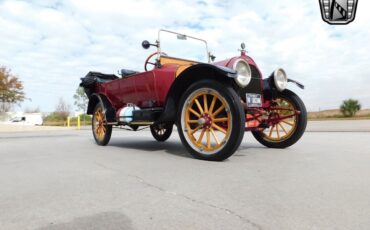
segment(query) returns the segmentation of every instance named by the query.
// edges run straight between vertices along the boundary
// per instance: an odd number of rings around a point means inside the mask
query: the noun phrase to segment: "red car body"
[[[158,51],[147,58],[144,73],[122,69],[120,78],[114,75],[91,72],[83,79],[81,84],[89,98],[87,113],[93,115],[93,132],[96,142],[100,145],[105,145],[109,142],[113,126],[127,126],[136,131],[139,126],[150,126],[153,137],[159,141],[165,141],[171,134],[173,124],[177,125],[180,137],[185,146],[194,157],[207,160],[223,160],[232,155],[240,144],[245,130],[251,131],[258,141],[267,147],[284,148],[293,145],[303,134],[307,121],[306,111],[303,103],[298,96],[291,91],[286,89],[288,82],[292,82],[303,88],[302,84],[287,78],[285,71],[281,69],[276,69],[270,77],[263,79],[261,72],[252,58],[246,54],[243,43],[240,55],[222,61],[210,62],[215,58],[208,50],[207,44],[204,40],[173,32],[161,30],[159,32],[166,32],[177,35],[178,39],[185,40],[189,38],[201,41],[206,44],[208,63],[172,57],[168,56],[161,51],[160,35],[154,45],[144,40],[142,45],[146,49],[152,46],[156,46]],[[154,66],[152,70],[147,71],[148,63]],[[155,62],[150,62],[151,58],[156,56]]]

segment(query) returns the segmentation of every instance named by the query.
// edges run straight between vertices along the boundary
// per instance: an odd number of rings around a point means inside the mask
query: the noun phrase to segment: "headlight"
[[[284,70],[280,68],[276,70],[275,70],[273,74],[274,81],[276,88],[280,91],[281,91],[285,90],[287,86],[288,80],[287,76]]]
[[[250,83],[251,79],[251,69],[248,63],[245,61],[241,59],[240,59],[235,62],[233,67],[234,69],[237,73],[237,77],[235,80],[237,84],[241,87],[245,87]]]

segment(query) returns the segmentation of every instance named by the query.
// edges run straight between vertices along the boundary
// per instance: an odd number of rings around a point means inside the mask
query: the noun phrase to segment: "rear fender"
[[[101,103],[103,107],[103,111],[106,117],[107,122],[116,122],[116,112],[109,101],[105,96],[101,94],[94,93],[90,96],[87,110],[87,114],[88,114],[92,115],[94,111],[95,106],[99,103]]]
[[[181,97],[189,86],[195,82],[206,79],[211,79],[219,81],[225,84],[229,84],[233,87],[233,79],[237,76],[236,72],[232,69],[225,67],[202,63],[202,64],[193,65],[182,72],[177,77],[171,86],[166,99],[164,110],[160,117],[156,122],[158,123],[169,122],[175,122],[176,120],[178,105]]]

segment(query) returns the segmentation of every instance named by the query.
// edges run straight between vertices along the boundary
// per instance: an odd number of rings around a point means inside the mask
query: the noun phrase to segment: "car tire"
[[[94,112],[92,118],[92,130],[95,141],[98,145],[104,146],[108,144],[110,140],[112,132],[112,125],[107,125],[106,122],[107,122],[105,114],[103,104],[99,103],[94,107]]]
[[[203,80],[194,83],[187,89],[180,100],[178,110],[178,116],[177,125],[180,138],[183,144],[193,157],[203,160],[216,161],[223,161],[232,155],[238,148],[244,136],[245,113],[240,102],[240,98],[232,87],[214,80]]]
[[[301,112],[293,117],[294,122],[284,122],[290,125],[287,127],[291,126],[291,133],[287,132],[283,127],[285,134],[290,134],[283,137],[274,139],[270,138],[267,134],[262,131],[252,131],[253,136],[255,137],[258,142],[267,147],[272,148],[286,148],[296,143],[302,136],[305,131],[307,123],[307,114],[305,106],[303,102],[296,94],[289,90],[285,90],[282,92],[278,92],[276,99],[280,99],[288,102],[294,107],[294,109]],[[277,124],[275,129],[280,129],[279,127],[280,123]],[[272,130],[272,127],[268,128]],[[294,124],[293,126],[290,124]]]
[[[150,126],[150,130],[152,134],[153,137],[159,142],[163,142],[165,141],[171,136],[173,128],[173,124],[163,124],[158,125],[152,125]]]

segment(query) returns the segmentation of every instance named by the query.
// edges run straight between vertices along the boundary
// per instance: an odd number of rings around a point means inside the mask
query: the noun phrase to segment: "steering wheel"
[[[152,54],[148,56],[148,57],[145,62],[144,67],[145,71],[148,71],[148,67],[147,69],[148,64],[155,66],[158,64],[154,62],[150,62],[150,59],[156,55],[161,54],[159,55],[167,56],[167,54],[163,52],[156,52]]]

